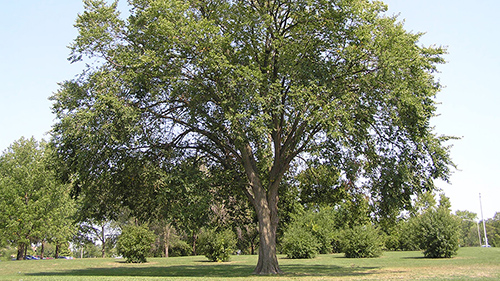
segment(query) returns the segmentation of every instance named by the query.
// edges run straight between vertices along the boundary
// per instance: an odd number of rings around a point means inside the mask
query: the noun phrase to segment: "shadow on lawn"
[[[104,268],[92,268],[69,270],[64,270],[56,272],[44,272],[25,274],[32,276],[121,276],[154,277],[229,277],[246,277],[251,276],[255,266],[231,264],[214,264],[210,265],[191,266],[183,265],[161,266],[120,267]],[[317,265],[306,265],[280,265],[281,269],[285,272],[285,276],[360,276],[373,274],[372,270],[377,269],[377,267],[348,267]]]

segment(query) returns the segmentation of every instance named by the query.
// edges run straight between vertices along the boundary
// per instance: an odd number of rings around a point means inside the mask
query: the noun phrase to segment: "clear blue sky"
[[[416,32],[426,32],[421,41],[423,45],[440,45],[448,47],[447,64],[440,66],[440,82],[447,87],[437,96],[439,116],[433,120],[437,133],[464,137],[453,143],[452,156],[459,168],[452,177],[452,184],[439,183],[451,201],[453,210],[467,210],[480,214],[478,195],[482,193],[484,217],[490,219],[499,208],[500,192],[497,173],[500,173],[500,150],[498,145],[500,136],[500,96],[496,78],[500,80],[500,16],[500,0],[467,1],[463,0],[387,0],[390,14],[400,14],[399,19],[405,21],[405,29]],[[72,78],[80,72],[83,66],[79,64],[71,65],[66,59],[69,53],[67,47],[76,35],[73,25],[76,15],[84,10],[80,0],[17,0],[13,1],[2,1],[0,11],[0,151],[4,150],[14,141],[22,137],[49,138],[45,133],[50,130],[54,117],[51,113],[48,97],[59,88],[57,83]]]

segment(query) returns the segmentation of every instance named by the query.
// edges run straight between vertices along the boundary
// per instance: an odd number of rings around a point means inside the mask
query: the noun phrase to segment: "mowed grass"
[[[382,257],[371,259],[347,259],[342,254],[320,255],[316,259],[302,260],[292,260],[280,255],[279,264],[286,274],[277,276],[255,276],[251,274],[257,262],[257,256],[233,256],[231,262],[223,263],[208,262],[204,256],[167,258],[150,258],[146,264],[127,264],[121,259],[77,259],[73,260],[5,261],[0,262],[0,280],[256,280],[261,281],[274,280],[278,281],[285,280],[500,280],[500,248],[461,248],[457,257],[450,259],[424,259],[421,252],[385,252]]]

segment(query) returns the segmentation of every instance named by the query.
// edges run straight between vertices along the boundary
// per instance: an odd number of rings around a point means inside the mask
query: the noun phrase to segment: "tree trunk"
[[[251,255],[255,255],[255,239],[251,239]]]
[[[56,243],[55,255],[54,256],[55,259],[59,258],[60,246],[60,244],[58,243]]]
[[[265,275],[272,274],[279,274],[283,273],[279,267],[277,256],[276,247],[276,231],[277,227],[270,222],[272,221],[268,218],[259,219],[259,230],[260,240],[258,262],[253,274]]]
[[[279,274],[283,273],[279,267],[278,263],[276,247],[276,232],[278,224],[278,189],[281,178],[277,174],[272,177],[271,183],[267,191],[264,187],[258,175],[258,170],[252,150],[251,146],[247,144],[240,149],[242,156],[242,162],[251,188],[251,192],[247,192],[257,215],[259,226],[259,236],[260,238],[258,263],[253,273],[261,275]]]
[[[165,253],[165,257],[168,258],[169,256],[169,247],[170,243],[171,229],[171,224],[169,223],[167,223],[164,229],[164,235]]]
[[[279,274],[283,273],[279,267],[277,256],[276,243],[276,235],[278,223],[277,210],[277,194],[271,194],[265,197],[265,193],[262,188],[261,196],[257,196],[254,205],[257,214],[259,225],[259,235],[260,239],[259,244],[259,251],[258,263],[253,273],[262,275],[273,274]]]
[[[105,224],[102,225],[101,236],[101,241],[102,245],[101,254],[102,258],[105,258],[106,241],[105,232]]]
[[[44,257],[44,252],[45,244],[45,240],[44,238],[41,242],[41,250],[40,255],[42,260]]]
[[[195,256],[197,255],[196,251],[196,247],[197,237],[198,235],[193,232],[193,237],[192,235],[193,240],[192,249],[192,255]]]
[[[24,256],[25,248],[25,244],[23,243],[19,243],[18,246],[17,255],[16,259],[19,260],[24,260],[25,254]]]

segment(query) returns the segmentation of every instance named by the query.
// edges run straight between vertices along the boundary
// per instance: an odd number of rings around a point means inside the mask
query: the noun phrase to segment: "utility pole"
[[[481,193],[479,193],[480,208],[481,212],[481,218],[483,222],[483,227],[485,239],[485,245],[483,246],[488,247],[489,247],[487,236],[485,224],[485,220],[484,220],[482,207],[481,198]]]
[[[479,247],[481,247],[481,240],[480,231],[479,220],[477,223],[477,227],[479,242]]]

